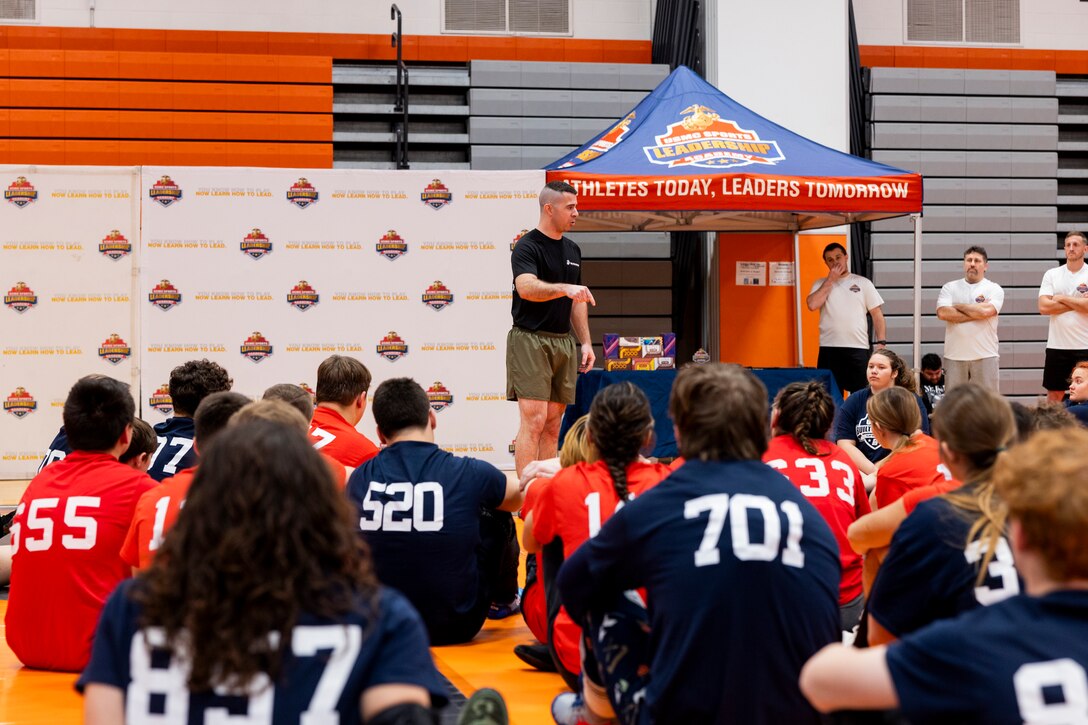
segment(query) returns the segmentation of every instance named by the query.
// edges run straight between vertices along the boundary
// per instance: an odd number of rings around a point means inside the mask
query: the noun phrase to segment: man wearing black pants
[[[347,484],[348,497],[359,508],[359,526],[373,553],[378,580],[401,591],[420,612],[433,645],[455,644],[470,641],[481,629],[491,603],[517,600],[517,546],[512,512],[522,507],[522,497],[516,481],[508,481],[505,474],[486,462],[445,452],[433,442],[436,419],[423,388],[410,378],[393,378],[382,383],[375,392],[371,404],[383,450],[354,471]]]

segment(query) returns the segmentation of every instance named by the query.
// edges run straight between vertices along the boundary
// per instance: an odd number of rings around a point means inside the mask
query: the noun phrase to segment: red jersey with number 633
[[[808,453],[790,434],[773,437],[762,460],[786,476],[815,507],[828,524],[834,534],[839,547],[842,570],[839,604],[847,604],[862,593],[862,557],[851,549],[846,533],[850,524],[871,511],[870,505],[860,473],[845,451],[827,440],[813,440],[819,456]]]
[[[47,467],[30,482],[18,506],[12,529],[12,566],[10,591],[5,620],[7,642],[22,664],[36,668],[69,671],[80,671],[89,659],[95,628],[103,603],[119,582],[130,575],[131,569],[118,554],[139,497],[156,485],[151,478],[104,453],[74,451],[62,460]]]

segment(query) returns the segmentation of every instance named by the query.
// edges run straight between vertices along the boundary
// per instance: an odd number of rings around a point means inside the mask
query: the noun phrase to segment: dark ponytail
[[[626,501],[629,496],[626,477],[626,467],[638,459],[639,451],[654,423],[649,402],[645,394],[636,386],[628,381],[607,386],[596,395],[590,408],[589,419],[589,431],[601,459],[606,464],[616,493],[620,501]]]
[[[824,438],[832,423],[835,412],[833,400],[823,384],[817,381],[790,383],[780,390],[775,399],[774,406],[778,413],[775,425],[777,433],[791,435],[804,450],[811,455],[821,455],[813,441]]]

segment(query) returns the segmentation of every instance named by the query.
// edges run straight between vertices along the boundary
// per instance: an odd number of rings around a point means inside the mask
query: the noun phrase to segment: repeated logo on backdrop
[[[408,252],[408,246],[404,239],[400,237],[396,231],[391,229],[387,231],[377,243],[375,248],[378,253],[390,260],[394,260]]]
[[[319,303],[319,295],[308,282],[304,280],[300,280],[287,295],[287,302],[299,310],[304,311]]]
[[[273,347],[269,341],[259,332],[256,331],[242,343],[240,350],[241,354],[257,364],[273,354]]]
[[[15,181],[10,184],[4,193],[4,199],[18,207],[22,208],[36,201],[38,197],[38,193],[31,183],[23,176],[18,176]]]
[[[165,207],[169,207],[173,203],[182,199],[182,189],[167,175],[163,175],[159,180],[153,184],[149,191],[149,197],[154,201]]]
[[[513,251],[517,243],[523,236],[530,231],[527,229],[522,229],[517,233],[513,239],[510,244],[510,250]]]
[[[243,253],[254,259],[258,259],[272,252],[273,245],[266,235],[258,228],[253,228],[240,243],[240,248]]]
[[[422,302],[438,312],[454,302],[454,294],[440,281],[436,281],[429,286],[422,296]]]
[[[162,384],[149,396],[148,403],[149,407],[163,414],[168,415],[173,412],[173,405],[168,384]]]
[[[33,412],[37,409],[37,403],[31,394],[24,387],[18,387],[4,400],[3,407],[5,411],[20,419]]]
[[[115,261],[131,253],[132,249],[131,243],[121,234],[119,230],[113,229],[107,236],[103,238],[98,247],[99,252],[103,255]]]
[[[446,186],[438,179],[433,179],[426,187],[420,195],[421,201],[435,210],[439,210],[452,202],[452,194]]]
[[[148,296],[149,302],[163,310],[168,310],[181,303],[182,299],[181,293],[174,287],[170,281],[164,279],[152,289]]]
[[[378,355],[390,361],[395,361],[406,355],[409,350],[407,343],[394,331],[390,331],[378,344],[376,350]]]
[[[440,382],[437,381],[427,389],[427,394],[431,408],[438,412],[440,412],[454,403],[454,397],[450,390]]]
[[[20,281],[13,286],[4,297],[4,304],[9,308],[19,313],[22,313],[38,304],[38,297],[25,283]]]
[[[319,193],[311,183],[303,177],[290,187],[286,193],[287,200],[300,208],[304,209],[315,203],[319,200]]]
[[[131,356],[131,348],[118,334],[113,333],[99,346],[98,351],[99,357],[115,365]]]

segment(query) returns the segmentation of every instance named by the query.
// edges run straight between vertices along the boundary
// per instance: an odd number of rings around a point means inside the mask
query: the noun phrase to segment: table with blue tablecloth
[[[643,390],[649,400],[655,421],[656,444],[652,455],[658,458],[670,458],[678,456],[678,452],[671,419],[668,413],[669,395],[677,374],[677,370],[637,371],[607,371],[594,369],[578,376],[575,403],[567,407],[563,419],[560,435],[560,443],[575,420],[587,413],[594,397],[600,389],[614,383],[628,381],[633,383]],[[756,368],[751,371],[764,383],[768,392],[768,406],[780,389],[792,382],[812,380],[818,380],[826,386],[837,406],[842,402],[842,395],[830,371],[816,368]]]

